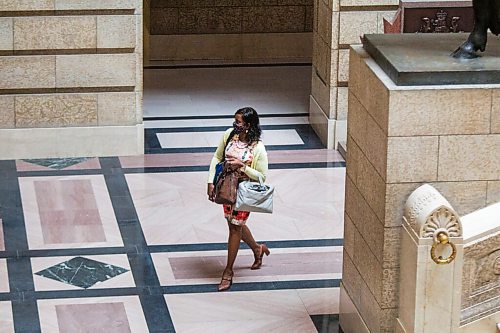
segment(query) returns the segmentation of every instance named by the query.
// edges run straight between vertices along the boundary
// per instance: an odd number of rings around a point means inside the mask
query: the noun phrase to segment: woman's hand
[[[208,183],[207,190],[208,199],[213,202],[214,200],[214,184],[210,183]]]
[[[236,170],[246,165],[240,160],[234,157],[232,157],[228,156],[226,159],[226,164],[227,162],[232,170]]]

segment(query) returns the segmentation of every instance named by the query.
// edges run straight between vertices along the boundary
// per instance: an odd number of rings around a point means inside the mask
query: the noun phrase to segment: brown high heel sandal
[[[233,272],[229,275],[227,275],[223,274],[221,281],[218,287],[218,291],[224,291],[230,289],[231,285],[232,287],[234,272]]]
[[[260,269],[260,268],[262,265],[262,260],[265,253],[267,257],[270,253],[270,251],[266,245],[267,244],[261,244],[260,247],[260,251],[258,255],[254,254],[255,260],[251,267],[252,270]]]

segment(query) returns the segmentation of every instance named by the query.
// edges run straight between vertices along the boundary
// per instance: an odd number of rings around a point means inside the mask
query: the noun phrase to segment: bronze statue
[[[489,28],[493,34],[498,35],[500,32],[500,0],[473,0],[474,18],[474,27],[466,42],[462,44],[459,48],[452,53],[452,57],[470,59],[477,57],[476,51],[479,50],[484,53],[487,41],[487,32]]]

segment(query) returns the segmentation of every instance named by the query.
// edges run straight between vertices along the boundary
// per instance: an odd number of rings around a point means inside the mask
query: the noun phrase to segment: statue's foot
[[[470,42],[466,41],[451,54],[452,57],[462,59],[473,59],[478,57],[474,49],[474,45]]]

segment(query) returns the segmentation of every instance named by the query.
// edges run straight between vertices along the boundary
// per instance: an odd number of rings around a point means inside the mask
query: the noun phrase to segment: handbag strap
[[[229,143],[233,138],[235,134],[235,133],[234,129],[233,129],[227,139],[225,143],[224,149],[223,152],[223,157],[222,161],[225,161],[225,156],[227,147]]]

